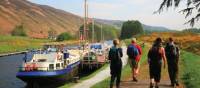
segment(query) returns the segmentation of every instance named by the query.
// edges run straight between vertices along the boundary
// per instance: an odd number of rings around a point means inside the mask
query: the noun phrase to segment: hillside
[[[25,28],[27,33],[30,37],[39,38],[44,38],[48,37],[48,31],[53,29],[54,31],[55,29],[58,34],[62,32],[69,32],[73,34],[75,34],[78,30],[80,26],[82,23],[82,18],[80,17],[64,11],[60,10],[44,5],[40,5],[32,3],[26,0],[0,0],[0,34],[3,35],[9,35],[14,28],[18,25],[24,24],[23,25]]]
[[[164,32],[173,31],[165,27],[154,26],[146,25],[143,23],[142,22],[143,26],[142,24],[144,30],[148,32]],[[95,21],[106,24],[112,25],[119,29],[121,29],[122,25],[124,21],[118,20],[113,20],[99,19],[95,19]]]

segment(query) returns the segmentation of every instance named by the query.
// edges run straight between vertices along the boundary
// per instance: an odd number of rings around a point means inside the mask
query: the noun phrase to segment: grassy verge
[[[181,53],[181,73],[182,71],[181,76],[181,78],[186,87],[187,88],[196,88],[200,87],[200,77],[199,79],[200,75],[200,68],[199,70],[200,66],[200,56],[196,55],[195,54],[184,51],[182,52]]]
[[[92,88],[109,88],[110,78],[108,78],[98,83],[91,87]],[[128,64],[123,68],[122,73],[122,74],[121,78],[123,78],[121,79],[126,78],[131,75],[131,70],[129,64]],[[143,54],[141,58],[140,64],[145,63],[145,62],[147,58],[146,58],[148,51],[149,48],[148,47],[144,47],[143,50]]]
[[[105,64],[104,66],[94,72],[88,76],[87,76],[80,78],[79,82],[81,82],[85,80],[89,79],[93,77],[98,73],[103,70],[107,67],[108,67],[108,64]],[[69,88],[73,86],[74,85],[76,85],[76,83],[69,82],[69,83],[66,84],[66,85],[59,87],[62,88]]]
[[[10,36],[1,36],[0,34],[0,53],[7,53],[21,51],[28,49],[42,48],[41,47],[42,43],[49,42],[49,40],[43,39],[35,39],[24,37],[18,37],[14,36],[16,37]]]

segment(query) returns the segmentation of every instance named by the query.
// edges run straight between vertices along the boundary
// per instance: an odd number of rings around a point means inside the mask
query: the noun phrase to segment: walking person
[[[120,88],[121,73],[122,67],[122,62],[121,58],[123,55],[122,50],[123,49],[119,47],[119,41],[120,40],[116,39],[114,41],[113,39],[113,44],[114,46],[110,49],[109,53],[110,67],[111,73],[110,71],[111,75],[110,88],[113,88],[113,85],[116,78],[116,88]]]
[[[139,72],[139,62],[141,57],[142,51],[141,47],[140,46],[136,44],[136,38],[132,38],[131,43],[128,47],[127,50],[127,54],[129,58],[129,63],[131,67],[132,71],[132,75],[133,81],[137,82],[138,81],[137,78],[136,78]]]
[[[148,55],[149,70],[150,76],[150,88],[153,88],[155,84],[155,88],[159,88],[158,83],[159,83],[161,78],[161,74],[162,62],[164,62],[164,69],[165,67],[166,59],[164,47],[163,49],[162,44],[162,40],[161,38],[157,38],[154,43],[151,49],[149,50]]]
[[[171,38],[169,38],[169,41],[166,45],[165,50],[166,54],[165,52],[167,59],[168,67],[168,71],[171,83],[171,86],[179,86],[178,79],[178,66],[179,58],[180,54],[179,49],[177,46],[176,44],[175,46],[173,39]]]

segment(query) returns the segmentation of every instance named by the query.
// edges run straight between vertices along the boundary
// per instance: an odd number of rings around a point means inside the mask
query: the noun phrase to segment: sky
[[[138,20],[144,24],[150,25],[153,26],[161,26],[176,30],[180,30],[188,28],[191,28],[189,24],[184,25],[184,23],[188,21],[190,19],[185,19],[185,16],[182,14],[178,12],[185,7],[185,2],[182,2],[179,7],[180,8],[174,8],[164,9],[164,11],[160,14],[153,14],[153,12],[157,10],[163,0],[87,0],[89,5],[89,17],[94,18],[106,19],[115,20],[121,20],[125,21],[128,20]],[[35,3],[44,5],[48,5],[55,8],[64,10],[65,11],[81,16],[84,16],[84,8],[83,10],[84,4],[84,0],[28,0]],[[194,27],[200,28],[200,22],[198,22]]]

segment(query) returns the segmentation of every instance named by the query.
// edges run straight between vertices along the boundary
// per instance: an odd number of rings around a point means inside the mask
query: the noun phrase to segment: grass
[[[109,88],[110,78],[111,77],[107,78],[104,80],[98,83],[91,87],[92,88]],[[131,76],[131,70],[129,64],[128,64],[123,68],[122,73],[121,79],[122,78],[127,78],[130,74]],[[143,62],[144,64],[147,59],[146,56],[147,56],[148,50],[149,48],[145,46],[143,49],[143,55],[142,55],[140,63],[142,64]],[[124,42],[126,43],[126,44],[130,41],[128,40]]]
[[[189,52],[184,51],[182,52],[181,53],[181,73],[182,71],[181,76],[181,78],[186,87],[187,88],[199,88],[200,86],[200,77],[199,79],[200,75],[200,56],[197,55]]]
[[[107,67],[108,67],[108,64],[105,64],[104,66],[94,72],[88,76],[87,76],[80,78],[79,82],[81,82],[85,80],[89,79],[93,77],[98,73],[103,70]],[[68,82],[70,83],[67,83],[66,85],[59,87],[62,88],[69,88],[77,83]]]
[[[7,53],[14,52],[23,51],[27,49],[32,49],[41,48],[42,43],[49,42],[50,42],[49,40],[45,39],[34,39],[26,37],[9,36],[4,36],[0,35],[0,53]]]

